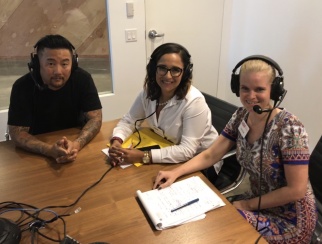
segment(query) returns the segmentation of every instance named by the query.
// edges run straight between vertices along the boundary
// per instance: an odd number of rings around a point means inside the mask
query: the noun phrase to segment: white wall
[[[220,60],[218,91],[217,96],[228,101],[240,105],[239,99],[230,90],[230,82],[231,72],[236,63],[246,56],[254,54],[263,54],[269,56],[279,63],[284,72],[285,86],[288,92],[282,106],[297,115],[304,124],[309,134],[311,149],[317,142],[322,132],[322,109],[319,109],[322,86],[320,71],[322,64],[320,57],[322,53],[322,33],[321,29],[322,23],[322,1],[318,0],[237,0],[225,0]],[[115,95],[107,95],[101,98],[103,105],[103,115],[105,121],[121,117],[129,108],[137,93],[141,90],[145,73],[145,18],[144,0],[132,0],[135,5],[135,17],[131,19],[126,18],[125,7],[126,0],[107,0],[109,11],[109,20],[111,51],[113,62],[112,69],[115,91]],[[125,43],[124,30],[133,27],[138,29],[138,42]],[[7,117],[7,110],[0,114],[0,133],[5,132]],[[209,60],[203,62],[212,62],[213,53],[209,53]],[[216,78],[211,76],[209,83]],[[0,136],[0,140],[5,137]]]
[[[145,68],[146,64],[145,51],[145,13],[144,0],[131,0],[134,4],[134,17],[130,18],[127,18],[126,13],[126,0],[107,0],[108,16],[108,22],[111,56],[112,61],[111,66],[114,94],[112,94],[101,97],[103,109],[103,120],[106,121],[119,118],[125,113],[127,112],[130,106],[141,89],[142,89],[145,76]],[[125,29],[131,29],[136,27],[137,31],[137,42],[125,42]]]
[[[310,147],[311,151],[322,134],[322,108],[320,108],[322,93],[322,83],[321,76],[322,62],[321,58],[322,52],[322,1],[318,0],[267,0],[263,1],[253,0],[226,0],[222,51],[221,60],[220,87],[218,96],[238,105],[240,104],[239,99],[230,91],[230,81],[231,71],[240,60],[247,56],[254,54],[262,54],[273,58],[281,67],[284,73],[285,88],[289,90],[281,106],[298,116],[305,126],[309,134],[310,140]]]
[[[156,38],[152,40],[149,38],[146,39],[147,45],[147,57],[149,57],[156,47],[164,43],[171,42],[175,42],[185,46],[191,55],[191,60],[193,64],[193,85],[199,89],[213,95],[217,94],[220,56],[221,44],[221,36],[223,24],[223,12],[225,0],[218,0],[214,1],[204,0],[198,0],[199,5],[195,0],[145,0],[146,12],[146,28],[147,32],[152,29],[165,35],[161,38]],[[199,16],[192,18],[193,14]]]

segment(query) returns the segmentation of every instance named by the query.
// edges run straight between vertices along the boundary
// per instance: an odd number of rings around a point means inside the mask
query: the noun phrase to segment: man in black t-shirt
[[[46,156],[54,158],[58,163],[64,163],[73,161],[76,159],[78,151],[82,149],[100,130],[102,122],[102,108],[94,82],[90,74],[78,66],[77,55],[72,44],[65,38],[59,35],[47,35],[39,40],[34,47],[36,48],[36,53],[32,53],[30,63],[28,64],[30,72],[18,79],[12,87],[8,117],[9,134],[16,145],[29,151],[42,154]],[[38,140],[34,135],[73,127],[79,127],[81,130],[76,140],[71,141],[64,137],[61,138],[53,145]]]

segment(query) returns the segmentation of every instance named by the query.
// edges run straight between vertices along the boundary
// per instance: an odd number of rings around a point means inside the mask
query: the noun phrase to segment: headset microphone
[[[280,105],[282,101],[283,101],[285,96],[287,92],[288,91],[284,89],[283,94],[281,94],[281,97],[280,95],[278,103],[276,103],[277,101],[274,102],[274,107],[271,109],[263,109],[258,105],[253,106],[253,111],[254,111],[259,114],[262,114],[264,112],[269,112],[273,110]]]
[[[268,112],[272,111],[275,107],[272,109],[262,109],[259,105],[255,105],[253,108],[253,109],[256,113],[261,114],[264,112]]]
[[[44,84],[41,84],[38,82],[36,77],[35,76],[35,72],[33,68],[31,63],[28,63],[28,67],[30,75],[31,75],[32,79],[33,80],[35,85],[40,91],[44,91],[44,90],[48,89],[48,86],[47,85],[43,83]],[[41,75],[37,75],[40,77],[37,79],[41,79],[40,76]]]

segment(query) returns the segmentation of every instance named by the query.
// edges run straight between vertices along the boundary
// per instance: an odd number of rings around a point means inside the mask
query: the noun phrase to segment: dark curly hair
[[[152,54],[149,62],[146,67],[147,74],[145,78],[144,87],[147,93],[147,98],[153,100],[151,101],[158,99],[161,95],[161,90],[160,86],[156,83],[156,67],[159,60],[163,55],[171,53],[175,53],[179,54],[181,58],[184,65],[182,78],[180,83],[175,92],[178,100],[183,99],[186,95],[191,85],[192,81],[192,69],[193,65],[190,60],[190,55],[186,48],[178,44],[174,43],[165,43],[156,48]]]

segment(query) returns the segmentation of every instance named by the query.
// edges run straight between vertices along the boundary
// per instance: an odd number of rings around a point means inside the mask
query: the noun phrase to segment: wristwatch
[[[142,159],[144,165],[145,164],[150,164],[150,158],[149,151],[144,151],[144,155]]]

